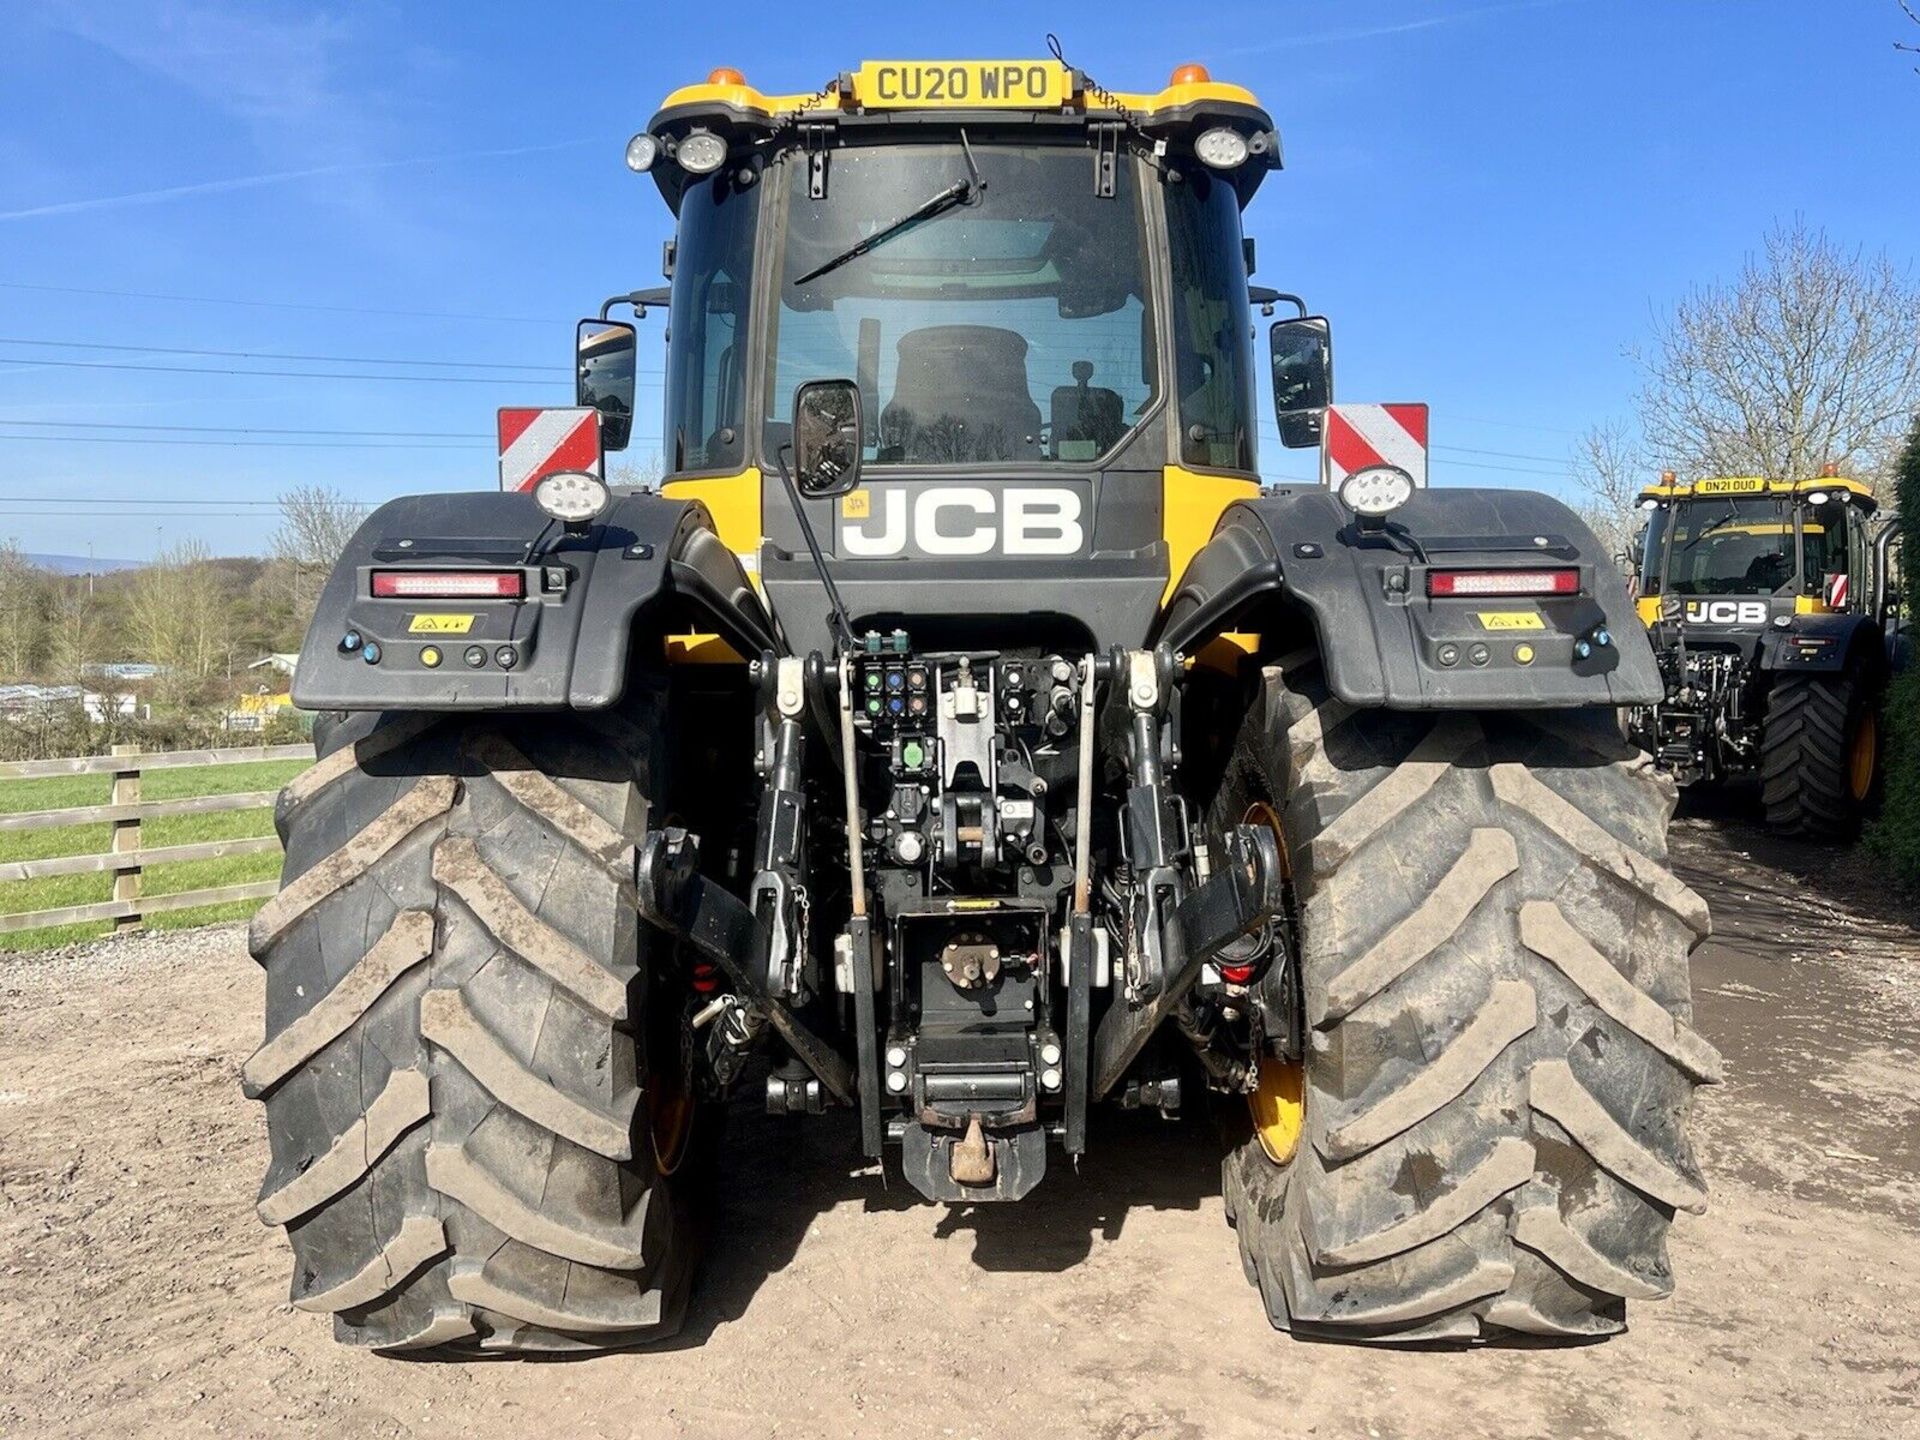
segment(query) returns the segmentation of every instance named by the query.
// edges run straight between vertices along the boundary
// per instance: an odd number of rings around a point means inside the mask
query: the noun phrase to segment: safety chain
[[[1060,40],[1054,33],[1048,33],[1046,37],[1047,46],[1055,59],[1079,75],[1087,88],[1105,107],[1117,114],[1129,129],[1143,133],[1135,115],[1115,94],[1104,87],[1091,74],[1065,60]]]
[[[801,123],[805,115],[838,91],[840,79],[836,76],[813,94],[801,101],[797,106],[778,117],[769,138],[776,136]]]

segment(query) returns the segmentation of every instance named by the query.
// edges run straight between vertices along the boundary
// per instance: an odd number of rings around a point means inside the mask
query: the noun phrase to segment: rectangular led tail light
[[[374,571],[371,578],[371,594],[377,598],[444,599],[521,599],[525,593],[524,573],[518,570],[502,571],[464,571],[411,570],[407,571]]]
[[[1580,592],[1580,577],[1577,569],[1524,569],[1520,570],[1434,570],[1427,573],[1427,594],[1432,597],[1506,597],[1572,595]]]

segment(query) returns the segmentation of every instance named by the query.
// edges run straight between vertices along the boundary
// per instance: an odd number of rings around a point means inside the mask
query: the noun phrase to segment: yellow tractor
[[[1708,915],[1665,863],[1670,789],[1619,736],[1615,707],[1660,699],[1659,673],[1621,577],[1585,525],[1546,495],[1418,487],[1403,464],[1357,464],[1338,486],[1261,487],[1254,310],[1297,309],[1269,327],[1269,365],[1282,444],[1314,447],[1335,427],[1328,323],[1256,286],[1240,215],[1282,160],[1274,122],[1249,91],[1184,65],[1160,88],[1118,94],[1054,59],[864,62],[809,94],[765,93],[729,70],[672,93],[625,153],[676,216],[667,287],[617,295],[579,328],[577,408],[502,412],[502,489],[396,499],[368,518],[329,580],[292,686],[298,704],[339,715],[280,806],[286,877],[251,932],[267,977],[267,1041],[244,1069],[273,1141],[259,1212],[293,1243],[295,1305],[331,1315],[340,1339],[384,1349],[586,1350],[651,1343],[677,1330],[695,1270],[699,1174],[713,1107],[751,1096],[781,1116],[837,1115],[863,1156],[937,1204],[1016,1202],[1095,1144],[1092,1108],[1220,1108],[1228,1211],[1271,1322],[1301,1335],[1398,1342],[1591,1337],[1622,1328],[1626,1303],[1669,1293],[1668,1223],[1706,1202],[1686,1118],[1719,1062],[1689,1023],[1688,955]],[[633,312],[666,309],[662,486],[608,485],[599,450],[625,447],[638,411]]]
[[[1889,675],[1904,659],[1897,588],[1889,582],[1898,525],[1880,518],[1872,491],[1829,466],[1820,477],[1795,481],[1722,476],[1681,483],[1670,471],[1638,499],[1646,521],[1638,545],[1638,613],[1652,636],[1664,683],[1660,701],[1630,711],[1631,736],[1682,786],[1758,780],[1768,826],[1780,834],[1842,840],[1855,834],[1878,779],[1880,712]]]

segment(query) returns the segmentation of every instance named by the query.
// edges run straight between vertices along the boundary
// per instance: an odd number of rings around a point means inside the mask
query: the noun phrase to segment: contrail
[[[0,221],[13,221],[157,204],[185,198],[247,190],[311,178],[426,165],[549,153],[602,142],[581,139],[551,144],[473,151],[406,159],[344,163],[208,181],[125,194],[59,202],[0,213]]]
[[[1222,52],[1229,56],[1254,55],[1306,45],[1344,42],[1386,37],[1425,30],[1496,14],[1564,5],[1571,0],[1509,0],[1509,3],[1486,5],[1479,8],[1370,27],[1287,36],[1261,45]]]

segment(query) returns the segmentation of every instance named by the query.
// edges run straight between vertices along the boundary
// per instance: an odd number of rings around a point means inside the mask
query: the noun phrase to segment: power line
[[[481,451],[496,452],[496,443],[469,437],[459,441],[351,440],[206,439],[174,436],[120,435],[31,435],[0,433],[0,443],[52,443],[72,446],[109,444],[143,446],[341,450],[395,450],[461,452]],[[658,442],[661,438],[657,433],[633,432],[630,439],[642,442]]]
[[[401,318],[459,320],[553,326],[554,318],[438,311],[358,307],[224,297],[203,296],[0,281],[0,288],[37,292],[185,303]]]
[[[1440,463],[1463,470],[1515,474],[1562,480],[1570,478],[1568,470],[1551,471],[1535,468],[1450,460],[1444,460]]]
[[[1448,412],[1447,418],[1471,424],[1485,425],[1500,428],[1514,429],[1569,436],[1576,436],[1578,432],[1559,427],[1545,426],[1508,420],[1473,416]]]
[[[479,442],[486,438],[473,431],[444,432],[397,430],[317,429],[240,426],[201,426],[94,421],[0,419],[0,425],[18,428],[141,431],[228,435],[308,436],[354,438],[442,439]],[[654,433],[634,431],[635,438],[659,438]],[[87,438],[83,436],[59,436],[54,438],[71,440]],[[0,437],[5,438],[41,438],[37,437]]]
[[[569,381],[519,378],[509,380],[498,377],[439,376],[239,369],[183,366],[161,366],[122,362],[62,360],[27,357],[0,356],[0,364],[17,364],[35,368],[50,367],[126,371],[274,378],[290,378],[432,384],[457,384],[571,386]]]
[[[517,364],[395,357],[360,357],[278,352],[247,352],[230,350],[53,340],[40,338],[0,337],[0,344],[67,349],[96,350],[132,353],[350,364],[382,364],[419,367],[464,368],[503,371],[516,370],[553,371],[554,364]]]
[[[116,513],[124,518],[181,519],[216,518],[257,518],[256,512],[236,510],[214,510],[183,512],[175,510],[121,510]],[[47,511],[19,511],[0,509],[0,517],[23,518],[50,518]]]
[[[148,496],[123,497],[119,496],[57,496],[0,495],[0,505],[30,504],[35,505],[117,505],[132,504],[177,507],[238,506],[253,508],[281,508],[281,500],[217,499],[178,499]],[[307,502],[328,508],[351,509],[370,509],[396,496],[364,499],[347,498]],[[486,493],[477,487],[471,493]]]
[[[207,439],[154,436],[89,436],[0,434],[0,442],[30,442],[98,445],[102,444],[246,448],[281,448],[392,450],[462,451],[495,448],[479,442],[462,443],[397,441],[257,440]]]
[[[361,438],[405,438],[469,440],[480,438],[473,432],[447,432],[282,428],[239,426],[196,426],[172,424],[121,422],[0,419],[0,425],[20,427],[104,429],[229,434],[348,437]]]
[[[1557,456],[1550,456],[1442,445],[1433,445],[1432,449],[1437,452],[1511,459],[1539,461],[1544,463],[1565,465],[1569,463],[1565,457]]]
[[[1433,453],[1492,457],[1497,458],[1537,461],[1549,464],[1565,466],[1570,464],[1564,456],[1552,456],[1438,444],[1433,444],[1428,447]],[[1263,438],[1277,440],[1280,435],[1276,426],[1262,422],[1260,429]],[[1553,471],[1558,475],[1564,471]]]
[[[481,369],[499,371],[530,371],[550,375],[558,366],[557,362],[534,363],[509,363],[394,357],[357,357],[279,352],[246,352],[233,350],[49,340],[42,338],[0,337],[0,344],[182,356],[313,362],[339,364]],[[636,368],[634,374],[642,376],[664,376],[664,369]]]

